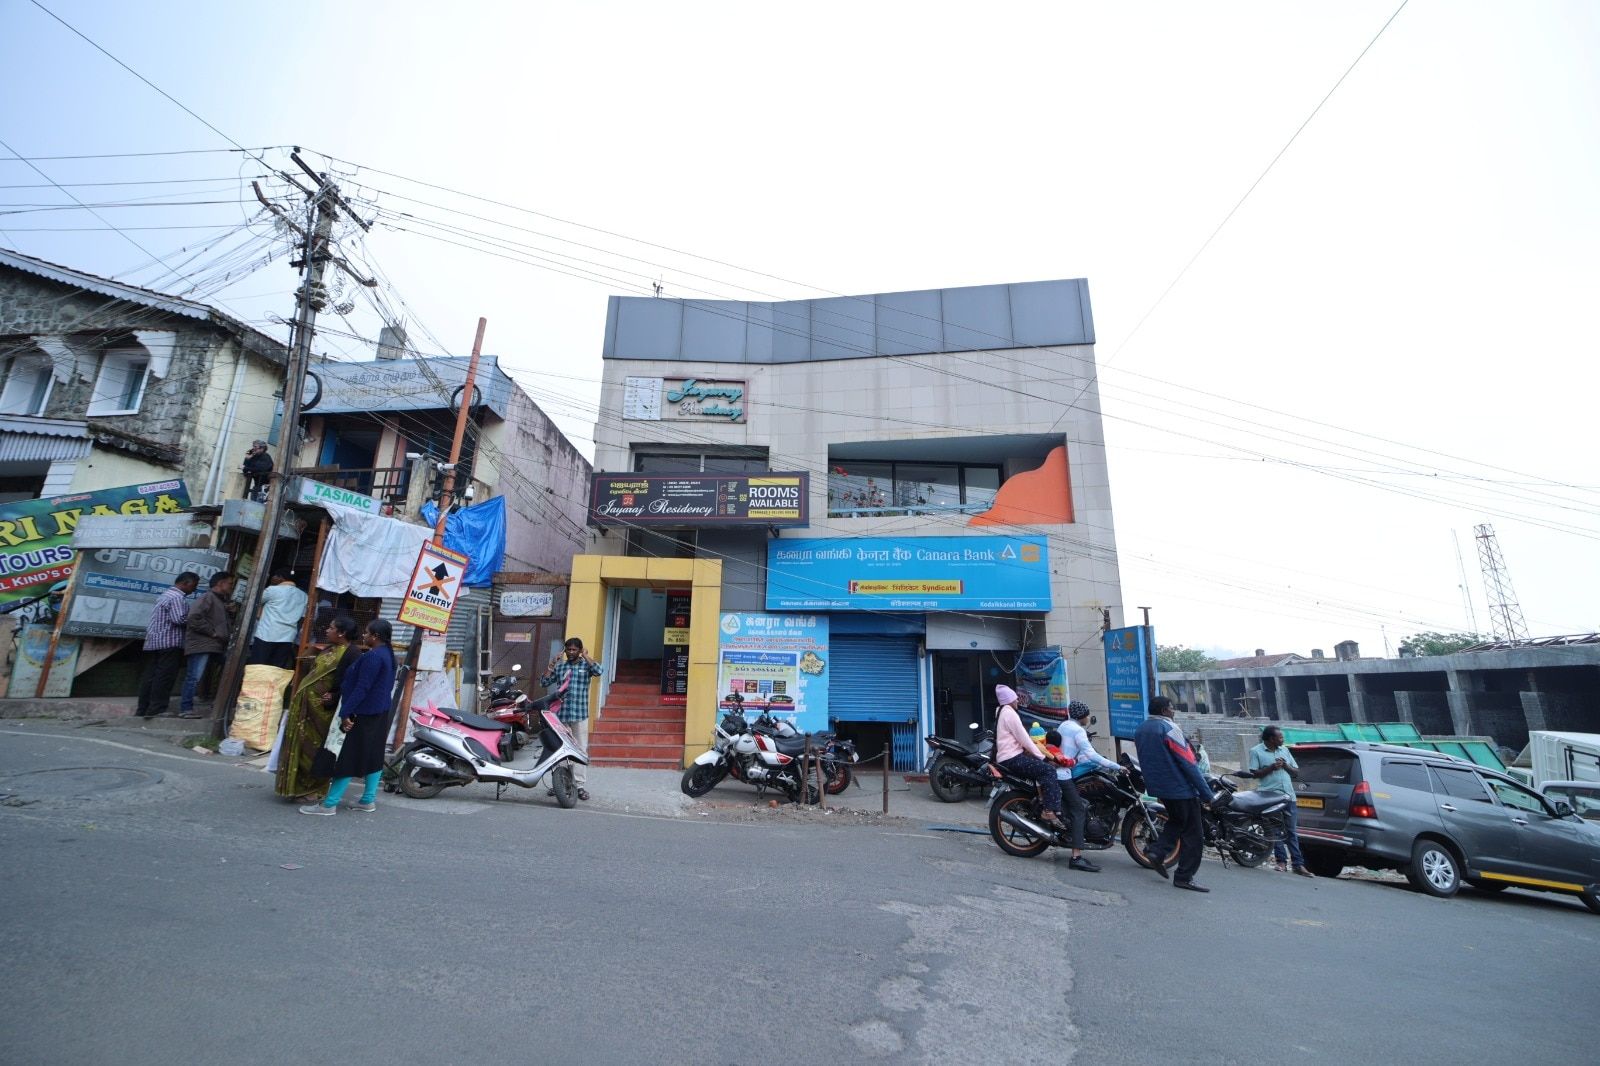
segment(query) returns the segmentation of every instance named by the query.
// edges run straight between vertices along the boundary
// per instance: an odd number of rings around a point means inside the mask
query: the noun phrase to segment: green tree
[[[1399,646],[1401,655],[1424,656],[1447,655],[1484,642],[1488,639],[1480,635],[1464,633],[1444,633],[1431,631],[1416,634],[1402,640]]]
[[[1157,672],[1187,672],[1208,670],[1216,665],[1216,660],[1202,651],[1181,645],[1171,646],[1157,646]]]

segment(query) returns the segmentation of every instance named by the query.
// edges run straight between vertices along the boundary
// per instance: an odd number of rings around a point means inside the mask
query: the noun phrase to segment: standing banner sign
[[[1153,672],[1150,657],[1154,647],[1153,630],[1148,627],[1126,627],[1107,631],[1103,637],[1111,735],[1118,739],[1132,739],[1135,732],[1146,718],[1152,691]]]
[[[455,601],[460,591],[464,574],[469,562],[468,556],[428,543],[422,547],[398,615],[398,622],[439,633],[446,633]]]
[[[1023,652],[1015,672],[1018,692],[1026,696],[1028,708],[1053,717],[1065,718],[1070,699],[1066,661],[1059,645]]]
[[[686,706],[689,661],[690,619],[692,590],[667,590],[660,693],[662,705]]]

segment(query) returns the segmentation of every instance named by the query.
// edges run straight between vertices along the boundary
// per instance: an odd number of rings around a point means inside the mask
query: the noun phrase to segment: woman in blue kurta
[[[321,803],[301,806],[302,814],[334,815],[345,791],[354,777],[364,778],[364,791],[354,809],[368,813],[376,811],[375,801],[382,770],[390,720],[391,699],[395,676],[395,660],[390,644],[392,628],[387,620],[377,619],[368,623],[362,639],[368,650],[353,662],[342,678],[339,703],[339,727],[345,734],[344,742],[329,774],[333,778],[326,797]]]

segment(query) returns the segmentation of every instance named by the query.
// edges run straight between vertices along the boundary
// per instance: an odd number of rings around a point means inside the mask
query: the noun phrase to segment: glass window
[[[1390,786],[1411,789],[1424,792],[1431,792],[1432,788],[1426,768],[1421,763],[1396,761],[1385,759],[1382,763],[1381,775],[1383,783]]]
[[[976,506],[986,509],[992,505],[1001,482],[1001,470],[997,467],[974,467],[963,467],[963,502],[971,510]]]
[[[863,462],[859,463],[848,462],[830,467],[829,473],[828,506],[830,512],[888,508],[894,506],[890,499],[894,481],[892,464]]]
[[[946,509],[957,508],[960,503],[960,471],[958,467],[926,464],[898,463],[893,465],[895,506],[910,509],[922,507]]]
[[[1488,803],[1492,801],[1480,778],[1474,771],[1456,768],[1434,766],[1432,771],[1438,787],[1436,791],[1450,798]]]
[[[1510,783],[1491,778],[1487,782],[1490,788],[1503,805],[1524,811],[1541,814],[1548,813],[1543,800],[1536,794],[1531,791]]]
[[[1563,801],[1571,805],[1576,813],[1588,820],[1600,821],[1600,786],[1592,785],[1563,785],[1545,789],[1545,795],[1553,802]]]
[[[697,454],[693,455],[673,454],[653,454],[645,453],[636,455],[635,460],[636,472],[645,473],[699,473],[701,465],[701,456]]]
[[[87,411],[90,416],[137,413],[145,388],[149,363],[143,352],[109,351],[102,356],[101,365]]]
[[[709,473],[737,473],[762,472],[768,470],[768,463],[765,457],[706,455],[703,460],[703,471]]]
[[[1359,764],[1357,758],[1349,752],[1336,749],[1314,749],[1303,753],[1299,751],[1295,752],[1301,773],[1301,780],[1308,783],[1345,785],[1351,783],[1358,775]]]
[[[52,384],[51,362],[45,356],[16,356],[6,361],[5,370],[0,371],[0,413],[34,416],[43,414]]]

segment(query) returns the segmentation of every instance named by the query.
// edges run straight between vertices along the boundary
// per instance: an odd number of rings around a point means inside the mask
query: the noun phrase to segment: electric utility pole
[[[301,264],[302,282],[296,293],[296,310],[288,358],[280,435],[274,460],[274,477],[270,479],[261,529],[256,544],[253,565],[217,688],[217,706],[226,709],[216,719],[217,727],[225,736],[243,676],[244,661],[287,501],[289,474],[298,450],[302,399],[317,315],[326,305],[327,294],[322,280],[332,256],[331,242],[335,208],[343,206],[336,185],[324,176],[318,176],[319,186],[310,194],[312,219],[309,231],[299,230],[304,239]]]

